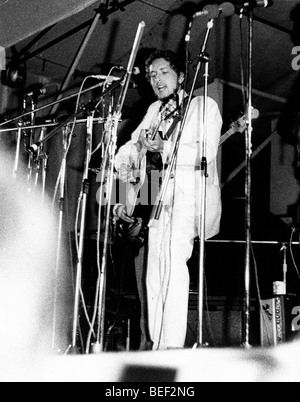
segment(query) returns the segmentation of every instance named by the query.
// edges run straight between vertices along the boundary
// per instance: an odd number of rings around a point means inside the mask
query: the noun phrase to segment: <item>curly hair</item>
[[[181,73],[185,74],[185,67],[184,63],[178,55],[174,52],[170,50],[155,50],[148,58],[145,63],[145,67],[146,75],[147,80],[150,81],[149,70],[151,65],[155,60],[160,59],[164,59],[169,62],[171,67],[178,75]]]

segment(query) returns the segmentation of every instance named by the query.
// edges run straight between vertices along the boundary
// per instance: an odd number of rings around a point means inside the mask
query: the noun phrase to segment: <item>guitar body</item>
[[[146,167],[147,163],[146,152],[140,158],[139,162],[139,166],[134,169],[133,174],[133,181],[126,183],[126,187],[127,195],[126,201],[127,215],[132,217],[136,205],[140,190],[145,182],[146,176]]]
[[[147,155],[146,153],[141,156],[139,163],[139,169],[134,169],[133,175],[134,181],[126,183],[126,207],[128,216],[133,217],[134,212],[137,205],[140,197],[140,193],[146,181],[147,171]],[[138,217],[134,217],[134,222],[130,223],[122,221],[119,221],[118,234],[122,239],[126,243],[130,244],[136,247],[142,247],[144,244],[147,236],[148,230],[148,219],[146,213],[144,218]],[[141,208],[148,208],[148,206],[146,205]],[[145,192],[148,196],[148,188]]]
[[[145,182],[146,178],[146,174],[147,158],[146,152],[140,152],[139,159],[137,165],[133,171],[132,174],[133,177],[131,182],[126,183],[126,207],[128,216],[132,217],[138,201],[140,191]],[[122,221],[118,222],[117,234],[124,242],[139,248],[143,246],[146,238],[148,229],[147,224],[141,217],[135,217],[133,223],[130,223]]]
[[[142,149],[139,156],[138,160],[132,173],[133,175],[133,181],[126,184],[127,197],[126,198],[127,216],[132,216],[139,196],[140,191],[145,182],[146,177],[147,165],[147,151],[144,149]],[[229,138],[234,134],[238,132],[244,132],[246,127],[246,115],[244,115],[238,119],[238,120],[231,124],[230,129],[226,133],[221,136],[219,143],[219,147]],[[156,136],[157,131],[156,129],[155,134]]]
[[[145,241],[147,234],[147,226],[143,220],[142,218],[138,217],[137,219],[136,217],[133,223],[128,223],[124,221],[119,222],[117,230],[117,234],[124,242],[138,247],[142,247],[145,242]]]

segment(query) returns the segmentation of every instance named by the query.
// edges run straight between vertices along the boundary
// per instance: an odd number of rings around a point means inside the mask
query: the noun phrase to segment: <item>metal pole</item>
[[[74,311],[73,316],[72,339],[71,345],[69,347],[67,353],[76,354],[77,352],[76,342],[77,334],[77,329],[79,317],[79,311],[80,291],[82,279],[83,258],[84,246],[85,231],[86,223],[86,216],[87,202],[89,190],[88,174],[89,172],[89,165],[92,153],[93,118],[94,110],[89,116],[87,120],[86,152],[85,157],[85,163],[83,177],[82,181],[81,200],[78,201],[81,202],[81,214],[80,227],[78,247],[77,254],[77,267],[75,289]],[[74,234],[77,236],[77,233]]]
[[[62,97],[62,93],[68,86],[71,79],[73,75],[74,74],[79,62],[84,51],[100,18],[100,13],[97,11],[91,24],[82,42],[72,63],[68,72],[60,89],[60,93],[57,98],[59,101]],[[57,110],[59,104],[55,104],[50,113],[50,115],[54,115]]]
[[[246,239],[245,262],[245,310],[244,315],[245,317],[244,324],[243,343],[246,348],[250,346],[249,336],[250,332],[250,269],[251,247],[251,188],[252,174],[251,169],[252,147],[252,70],[253,46],[253,11],[249,10],[249,22],[248,67],[248,126],[246,130],[246,166],[245,189],[245,198],[246,202],[245,207],[245,229]]]
[[[200,193],[199,197],[200,203],[200,208],[198,228],[199,232],[199,282],[198,286],[199,290],[198,303],[198,337],[197,341],[199,346],[203,346],[203,335],[204,299],[204,272],[205,250],[205,224],[206,202],[207,161],[206,156],[207,123],[207,115],[208,79],[208,59],[203,55],[205,63],[205,71],[204,78],[205,76],[203,113],[203,132],[201,140],[199,156],[198,162],[200,167],[200,172],[201,176],[199,185],[200,187]],[[213,26],[213,20],[210,23],[210,30]]]
[[[61,261],[62,239],[63,217],[64,211],[64,200],[65,188],[66,166],[66,160],[69,142],[71,139],[68,126],[66,127],[63,134],[63,146],[64,150],[62,162],[61,166],[60,179],[59,215],[58,224],[58,235],[57,239],[56,260],[54,298],[53,320],[52,341],[52,349],[55,350],[56,346],[57,320],[57,313],[58,291],[58,286],[59,274],[61,265]],[[45,164],[47,161],[45,159]]]
[[[114,173],[114,160],[117,147],[117,136],[118,124],[122,115],[122,110],[132,74],[137,53],[142,37],[146,25],[144,21],[141,21],[138,26],[135,38],[129,60],[126,73],[123,81],[121,91],[112,118],[112,125],[109,152],[108,179],[107,177],[108,188],[107,202],[106,209],[107,209],[105,227],[103,250],[101,268],[100,286],[99,293],[98,320],[97,340],[93,346],[92,353],[101,353],[104,349],[104,334],[105,312],[106,287],[108,240],[109,232],[110,214],[112,199],[113,171]]]
[[[19,166],[20,150],[22,134],[21,130],[22,130],[20,126],[17,130],[17,142],[16,147],[15,160],[13,170],[13,178],[15,179],[17,178],[18,166]]]

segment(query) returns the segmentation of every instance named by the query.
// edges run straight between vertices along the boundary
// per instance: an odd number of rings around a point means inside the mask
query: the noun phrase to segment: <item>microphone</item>
[[[28,147],[28,151],[32,153],[36,153],[39,149],[41,145],[41,142],[37,141],[39,142],[34,143],[30,146]]]
[[[253,108],[251,112],[251,115],[252,119],[258,119],[260,115],[260,113],[258,109],[254,108]]]
[[[107,83],[112,83],[114,81],[118,81],[122,80],[123,77],[118,77],[110,75],[92,75],[89,77],[100,80],[105,80],[103,81],[107,80],[109,82]]]
[[[225,2],[220,5],[212,4],[214,5],[208,5],[204,7],[203,11],[196,12],[192,17],[191,22],[190,20],[189,27],[187,33],[185,37],[185,42],[189,42],[190,41],[191,33],[193,22],[194,19],[201,16],[207,16],[209,20],[210,19],[213,19],[218,18],[221,13],[226,17],[228,17],[234,14],[235,10],[235,8],[233,4],[229,2]]]
[[[100,80],[107,81],[107,84],[111,84],[115,81],[119,81],[123,80],[124,76],[123,77],[119,77],[111,75],[92,75],[89,77]],[[133,75],[137,75],[140,74],[140,70],[138,67],[134,67],[132,73]],[[125,71],[128,70],[124,67],[122,66],[117,66],[118,69]],[[136,88],[138,86],[133,82],[131,80],[130,84],[131,84],[133,88]]]
[[[39,95],[46,94],[47,92],[47,90],[45,86],[44,88],[42,84],[40,84],[35,87],[29,92],[26,93],[25,96],[30,97],[38,97]]]
[[[226,17],[232,16],[235,12],[235,8],[233,4],[229,2],[225,2],[220,5],[215,4],[211,5],[208,5],[204,7],[203,11],[196,12],[192,17],[193,19],[202,16],[206,16],[210,19],[214,19],[219,17],[220,14],[222,14]]]
[[[139,67],[133,67],[132,74],[134,75],[138,75],[140,74],[140,70]],[[123,71],[127,71],[127,68],[121,65],[116,65],[118,66],[114,66],[118,69]]]
[[[257,7],[261,7],[265,8],[270,7],[274,4],[274,1],[272,0],[251,0],[247,2],[245,2],[243,6],[246,8],[250,8],[253,9]]]
[[[105,80],[108,78],[109,80],[114,81],[122,79],[124,77],[118,77],[110,75],[92,75],[91,77],[93,78]],[[138,75],[140,74],[140,70],[138,67],[134,67],[132,71],[133,76],[134,75]],[[122,71],[127,71],[127,68],[123,66],[119,65],[116,65],[115,68]]]

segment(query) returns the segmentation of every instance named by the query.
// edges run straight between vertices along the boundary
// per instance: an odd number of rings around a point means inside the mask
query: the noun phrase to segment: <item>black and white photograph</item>
[[[149,399],[157,397],[201,398],[200,383],[226,382],[271,383],[300,381],[300,140],[300,0],[288,0],[0,0],[0,343],[0,382],[99,383],[99,397],[127,397],[131,399]]]

